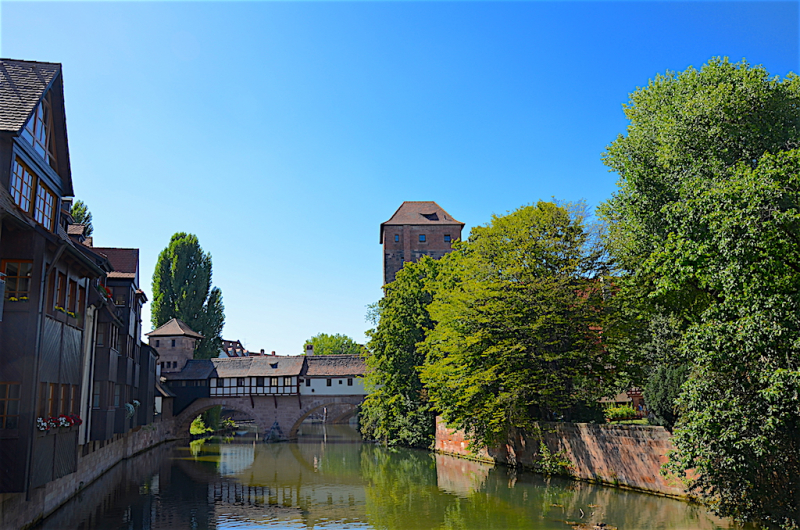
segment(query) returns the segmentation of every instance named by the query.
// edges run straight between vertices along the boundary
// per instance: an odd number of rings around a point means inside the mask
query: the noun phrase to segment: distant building
[[[173,318],[158,328],[146,334],[149,340],[149,345],[158,352],[160,370],[162,374],[173,372],[180,372],[188,361],[193,359],[197,341],[203,338],[201,334],[194,331],[185,323],[177,318]]]
[[[451,242],[460,239],[464,223],[456,220],[434,201],[405,201],[389,220],[380,225],[380,241],[384,250],[384,284],[394,281],[396,275],[406,262],[416,262],[423,256],[429,256],[435,259],[439,259],[452,250]]]

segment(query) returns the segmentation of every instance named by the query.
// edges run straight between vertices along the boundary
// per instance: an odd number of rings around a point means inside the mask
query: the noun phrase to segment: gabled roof
[[[355,355],[314,355],[312,356],[307,356],[307,372],[303,375],[320,377],[327,376],[363,376],[366,371],[366,367],[363,356]]]
[[[0,59],[0,131],[18,133],[27,122],[36,106],[61,70],[61,65],[56,63],[46,63],[5,59]]]
[[[383,243],[384,227],[388,225],[456,225],[463,228],[464,223],[456,220],[440,206],[435,201],[404,201],[390,219],[380,225],[380,243]]]
[[[194,331],[186,324],[182,321],[176,318],[174,318],[169,321],[155,330],[145,334],[146,336],[150,337],[173,336],[186,336],[201,339],[204,337],[201,334]]]
[[[211,377],[215,377],[215,368],[211,360],[188,360],[180,372],[162,373],[166,380],[201,380],[208,379]]]
[[[108,278],[120,278],[137,280],[138,284],[139,249],[98,247],[92,247],[93,251],[106,256],[114,268],[114,270],[108,274]]]
[[[63,92],[62,64],[8,59],[0,59],[0,132],[19,134],[32,115],[36,107],[49,90],[52,98],[53,122],[56,139],[55,153],[58,167],[57,172],[61,179],[61,196],[74,196],[72,183]]]

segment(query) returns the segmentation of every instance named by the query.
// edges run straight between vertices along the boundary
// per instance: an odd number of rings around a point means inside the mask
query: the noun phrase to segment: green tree
[[[339,334],[333,334],[319,333],[305,342],[304,345],[312,344],[314,347],[314,355],[331,355],[342,354],[359,355],[364,353],[364,348],[347,335]]]
[[[224,308],[220,289],[211,285],[212,270],[211,255],[203,251],[195,235],[183,233],[177,233],[172,236],[169,244],[160,254],[154,271],[152,287],[153,299],[151,307],[151,319],[154,327],[159,327],[173,318],[177,318],[185,322],[191,328],[205,337],[198,343],[194,358],[205,359],[217,357],[221,348],[221,333],[224,323]]]
[[[760,67],[715,58],[700,69],[662,75],[632,94],[625,111],[630,123],[627,133],[609,145],[604,162],[620,175],[619,190],[602,208],[611,223],[610,245],[624,278],[619,283],[640,310],[638,320],[653,322],[656,317],[675,317],[679,333],[674,349],[689,369],[676,404],[682,414],[676,423],[671,469],[678,472],[695,469],[690,485],[719,514],[793,528],[800,524],[800,292],[800,151],[800,78],[792,74],[781,80]]]
[[[425,335],[434,325],[427,308],[432,300],[437,274],[442,262],[424,256],[419,262],[406,264],[398,273],[395,281],[385,286],[385,296],[373,306],[371,316],[376,327],[367,332],[369,338],[368,347],[366,385],[369,393],[362,405],[360,416],[362,433],[369,438],[378,440],[388,445],[401,445],[415,447],[428,447],[432,444],[435,428],[435,415],[427,399],[418,371],[425,361],[425,355],[419,350],[419,344],[425,339]]]
[[[599,338],[602,292],[600,281],[593,278],[600,263],[586,226],[584,208],[541,201],[503,216],[494,216],[489,224],[474,228],[467,242],[456,244],[456,251],[442,261],[453,270],[442,275],[452,278],[452,285],[438,290],[428,309],[436,325],[427,335],[424,346],[428,361],[420,373],[431,401],[449,424],[466,430],[478,445],[492,445],[505,440],[511,428],[533,429],[535,420],[569,417],[573,407],[582,403],[592,403],[601,395],[598,379],[608,375]]]
[[[87,237],[92,235],[93,231],[92,219],[92,215],[87,206],[83,201],[79,200],[72,205],[70,212],[75,224],[80,224],[86,227],[84,232]]]

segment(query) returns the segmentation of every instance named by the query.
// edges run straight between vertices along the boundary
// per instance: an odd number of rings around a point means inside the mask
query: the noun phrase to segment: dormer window
[[[35,152],[41,156],[51,166],[55,167],[55,156],[54,141],[52,133],[53,128],[52,119],[52,108],[49,93],[44,99],[36,108],[32,116],[24,128],[21,136],[27,140],[33,147]]]

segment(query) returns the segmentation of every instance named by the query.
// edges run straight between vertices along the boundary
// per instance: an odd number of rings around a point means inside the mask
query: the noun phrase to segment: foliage
[[[674,366],[667,364],[660,364],[655,366],[647,381],[644,391],[644,396],[649,412],[653,415],[652,424],[661,425],[672,431],[680,413],[677,408],[677,402],[682,386],[688,377],[689,369],[687,365],[680,365]]]
[[[303,344],[312,344],[314,347],[314,355],[336,355],[341,354],[360,355],[364,353],[364,348],[347,335],[339,334],[333,334],[319,333],[312,337]]]
[[[571,476],[573,465],[568,459],[564,450],[554,453],[552,453],[544,440],[543,432],[540,426],[534,425],[529,434],[531,439],[536,439],[539,445],[538,452],[534,461],[534,470],[545,475],[558,475]]]
[[[211,431],[214,429],[207,427],[203,420],[202,415],[195,417],[190,426],[190,435],[201,435]]]
[[[633,93],[625,111],[630,121],[627,133],[610,144],[604,162],[620,175],[619,191],[602,209],[611,224],[609,243],[620,272],[627,276],[618,282],[626,300],[634,301],[631,342],[645,344],[650,333],[644,332],[657,317],[674,319],[675,338],[666,359],[653,358],[654,364],[685,365],[688,373],[676,403],[682,413],[676,424],[671,471],[696,470],[690,485],[720,514],[790,527],[800,524],[800,292],[800,194],[800,77],[771,78],[763,68],[716,58],[698,70],[664,74]]]
[[[611,421],[616,421],[632,419],[636,418],[637,412],[631,405],[625,404],[623,405],[607,407],[605,413],[606,417]]]
[[[435,429],[435,418],[417,370],[424,364],[425,358],[418,345],[433,326],[428,310],[441,262],[424,256],[419,262],[406,264],[398,273],[395,281],[385,286],[385,295],[373,308],[374,328],[366,333],[369,337],[367,361],[368,371],[365,382],[369,393],[362,405],[360,416],[361,428],[364,435],[390,445],[403,445],[415,447],[427,447],[431,445]]]
[[[78,200],[72,204],[70,212],[71,215],[75,224],[83,225],[86,227],[84,233],[87,237],[92,235],[93,231],[92,219],[92,215],[84,201]]]
[[[221,416],[222,406],[218,405],[210,408],[201,414],[201,417],[204,423],[208,428],[209,432],[215,432],[221,430]]]
[[[152,323],[156,328],[176,317],[205,337],[198,342],[194,356],[198,359],[207,359],[217,357],[222,345],[221,333],[224,323],[224,309],[220,288],[211,288],[212,267],[210,254],[203,251],[196,236],[184,233],[177,233],[172,236],[169,244],[160,254],[154,271],[152,288],[153,298],[151,307]]]
[[[438,289],[428,309],[436,325],[427,335],[424,346],[428,361],[420,373],[431,399],[449,425],[466,430],[477,446],[501,443],[511,427],[527,429],[538,419],[567,418],[571,407],[579,403],[595,401],[600,393],[598,380],[609,375],[599,338],[602,296],[600,282],[595,278],[602,254],[592,243],[583,207],[541,201],[503,216],[493,216],[491,223],[473,229],[468,241],[455,244],[456,251],[442,259],[443,277],[450,278],[450,287]]]

